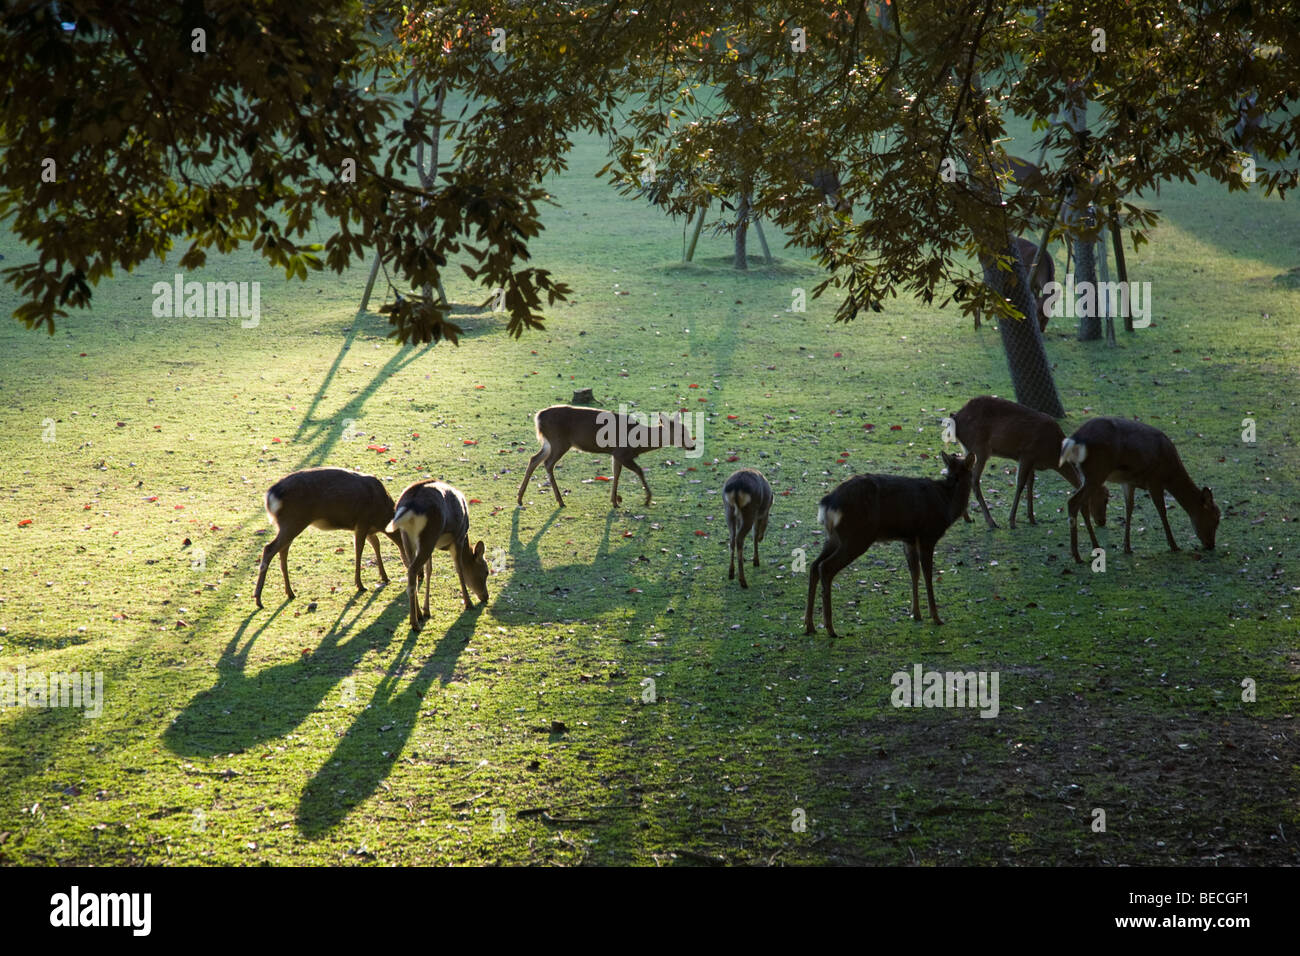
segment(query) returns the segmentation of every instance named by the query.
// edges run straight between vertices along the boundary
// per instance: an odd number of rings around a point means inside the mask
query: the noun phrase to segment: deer
[[[989,529],[998,527],[982,494],[981,475],[991,457],[1008,458],[1017,461],[1017,481],[1009,522],[1011,529],[1016,528],[1016,516],[1022,492],[1025,497],[1030,525],[1035,524],[1033,492],[1036,471],[1050,468],[1058,472],[1077,490],[1083,483],[1082,474],[1076,466],[1059,462],[1061,442],[1066,438],[1059,424],[1051,416],[1011,401],[986,395],[973,398],[952,416],[942,419],[944,441],[954,441],[977,456],[972,475],[974,496],[982,509]],[[1103,485],[1089,500],[1093,520],[1100,526],[1105,526],[1109,493]],[[971,523],[969,508],[964,516],[966,522]]]
[[[845,481],[820,500],[817,520],[827,532],[828,539],[810,569],[804,634],[814,634],[813,615],[817,584],[821,582],[824,620],[828,637],[837,638],[832,622],[831,583],[836,575],[878,540],[902,541],[911,576],[913,620],[922,621],[919,608],[918,571],[923,568],[932,621],[941,626],[933,588],[933,553],[937,542],[968,506],[976,454],[958,457],[942,453],[947,475],[940,479],[917,478],[891,475],[857,475]]]
[[[490,570],[484,556],[484,543],[481,539],[472,549],[469,544],[469,520],[467,503],[462,493],[453,486],[430,477],[413,483],[404,489],[396,505],[395,512],[385,531],[400,535],[404,543],[404,552],[410,556],[407,571],[407,591],[412,631],[418,631],[422,621],[430,617],[431,558],[434,550],[450,551],[453,564],[458,576],[465,610],[471,609],[470,589],[482,603],[488,602],[487,578]],[[421,574],[425,584],[425,599],[422,615],[419,608],[418,587]]]
[[[297,471],[278,481],[265,494],[265,512],[278,533],[263,549],[254,596],[257,608],[262,609],[261,594],[270,561],[278,552],[288,601],[295,599],[287,566],[287,554],[291,544],[309,525],[324,530],[351,530],[355,538],[355,582],[358,593],[366,591],[360,577],[360,562],[367,537],[373,548],[382,586],[389,582],[382,560],[377,535],[382,532],[397,544],[404,563],[408,559],[399,537],[385,529],[394,514],[394,501],[381,480],[376,477],[324,466]]]
[[[1173,443],[1162,431],[1144,423],[1120,418],[1095,418],[1085,423],[1063,442],[1059,460],[1061,464],[1071,463],[1079,467],[1083,476],[1083,485],[1069,499],[1072,553],[1075,561],[1082,563],[1078,548],[1077,516],[1090,494],[1107,481],[1119,482],[1124,487],[1125,507],[1124,553],[1133,554],[1130,539],[1135,487],[1147,490],[1161,519],[1170,551],[1180,551],[1168,523],[1164,494],[1168,490],[1188,514],[1198,537],[1206,550],[1213,550],[1221,514],[1209,487],[1198,488],[1189,475]],[[1100,547],[1086,509],[1084,519],[1093,547]]]
[[[744,567],[744,540],[752,528],[754,548],[753,565],[759,567],[758,545],[764,538],[773,501],[773,491],[767,479],[757,470],[748,468],[735,471],[725,482],[723,490],[725,516],[728,528],[730,564],[728,580],[736,578],[736,562],[739,554],[740,574],[740,587],[747,589]]]
[[[535,417],[535,430],[542,447],[530,460],[516,500],[522,506],[524,493],[535,468],[544,462],[552,490],[560,507],[566,506],[553,473],[554,466],[572,447],[584,452],[610,454],[613,462],[612,504],[617,507],[622,501],[618,488],[621,471],[626,467],[639,477],[645,490],[645,505],[650,505],[652,498],[644,472],[634,459],[651,448],[675,446],[688,450],[695,449],[695,443],[687,431],[680,412],[668,419],[660,413],[657,425],[651,426],[637,421],[626,414],[569,405],[556,405],[538,411]]]

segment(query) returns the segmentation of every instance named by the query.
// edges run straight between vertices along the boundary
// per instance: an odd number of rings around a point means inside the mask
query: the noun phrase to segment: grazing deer
[[[382,584],[388,584],[377,537],[377,533],[386,533],[398,546],[404,562],[408,560],[399,537],[384,528],[394,515],[394,503],[383,483],[378,478],[335,468],[310,468],[290,474],[271,487],[264,496],[267,516],[277,529],[277,535],[263,550],[255,591],[255,606],[262,608],[261,595],[269,563],[278,552],[288,599],[294,599],[287,567],[287,554],[292,541],[310,525],[325,530],[351,530],[355,537],[355,582],[358,592],[365,591],[360,575],[361,557],[367,537],[373,548]]]
[[[553,472],[554,467],[571,447],[588,453],[611,453],[613,464],[613,485],[610,498],[615,506],[621,505],[618,487],[621,471],[626,467],[640,478],[646,493],[645,504],[651,504],[651,494],[644,472],[634,459],[651,448],[675,446],[688,450],[695,449],[695,442],[688,433],[680,412],[667,419],[660,413],[658,424],[651,426],[639,423],[626,414],[568,405],[555,405],[539,411],[535,416],[536,433],[543,446],[530,460],[517,497],[518,504],[523,505],[523,496],[531,476],[538,465],[544,463],[558,506],[565,506]]]
[[[1076,464],[1083,473],[1083,486],[1069,498],[1072,554],[1076,562],[1082,563],[1077,544],[1078,538],[1077,516],[1085,500],[1108,480],[1123,484],[1125,501],[1124,553],[1132,554],[1130,537],[1135,488],[1147,489],[1161,519],[1171,552],[1180,550],[1171,532],[1167,517],[1163,492],[1169,491],[1190,517],[1197,535],[1206,550],[1213,550],[1221,514],[1209,487],[1197,488],[1187,472],[1173,443],[1163,432],[1147,424],[1120,418],[1096,418],[1088,421],[1063,442],[1059,462]],[[1100,547],[1085,509],[1084,519],[1093,547]]]
[[[960,458],[942,454],[948,474],[939,480],[888,475],[858,475],[846,480],[819,501],[818,521],[827,530],[828,540],[810,569],[804,633],[814,634],[813,613],[818,581],[822,586],[824,620],[828,636],[837,637],[832,625],[831,584],[835,575],[879,540],[902,541],[912,579],[912,618],[920,622],[918,572],[923,567],[932,620],[941,626],[933,589],[933,551],[938,540],[968,506],[975,455]]]
[[[746,535],[753,529],[754,552],[753,563],[755,567],[759,566],[758,546],[764,537],[773,500],[773,491],[768,481],[759,471],[752,469],[741,469],[734,472],[725,482],[723,490],[725,516],[729,534],[730,567],[728,580],[734,579],[736,575],[736,561],[739,554],[740,574],[740,584],[743,589],[748,587],[745,577],[743,545]]]
[[[989,529],[998,528],[982,495],[981,474],[991,457],[1008,458],[1017,461],[1017,482],[1009,523],[1014,530],[1019,502],[1023,492],[1026,500],[1029,522],[1036,525],[1033,509],[1033,493],[1036,471],[1049,468],[1059,473],[1076,489],[1082,485],[1082,476],[1077,467],[1060,462],[1060,448],[1065,436],[1059,424],[1050,416],[1014,402],[990,396],[980,396],[970,400],[951,417],[943,419],[945,441],[953,439],[976,456],[972,479],[974,495],[984,513]],[[1088,500],[1092,515],[1098,525],[1105,526],[1108,491],[1103,487]],[[968,509],[964,516],[967,522],[971,521]]]
[[[412,630],[419,630],[421,620],[430,617],[431,558],[434,550],[449,550],[458,576],[465,608],[472,608],[467,586],[482,603],[488,600],[487,580],[489,569],[484,556],[484,543],[481,539],[472,549],[468,543],[469,519],[466,499],[456,488],[437,480],[430,478],[412,483],[402,493],[396,505],[396,511],[386,530],[390,533],[400,533],[403,540],[405,553],[409,555],[407,591]],[[423,615],[419,611],[418,586],[421,571],[425,580],[425,597]]]

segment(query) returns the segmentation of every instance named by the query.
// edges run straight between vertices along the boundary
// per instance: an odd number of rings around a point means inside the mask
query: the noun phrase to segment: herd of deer
[[[1196,488],[1169,437],[1150,425],[1119,418],[1090,419],[1067,438],[1054,418],[1001,398],[980,395],[943,422],[945,438],[964,446],[965,456],[942,455],[947,470],[940,479],[871,474],[851,476],[819,501],[818,521],[828,538],[810,569],[804,633],[814,634],[813,615],[817,584],[821,584],[825,627],[832,638],[831,585],[836,575],[877,541],[902,542],[912,581],[912,617],[919,622],[919,570],[924,570],[931,619],[940,625],[933,587],[934,546],[960,515],[970,522],[968,507],[972,489],[990,528],[997,527],[983,496],[979,479],[991,456],[1017,461],[1017,483],[1009,523],[1013,529],[1022,493],[1033,525],[1033,487],[1036,470],[1055,469],[1076,489],[1068,501],[1072,554],[1079,563],[1077,518],[1081,512],[1094,548],[1099,547],[1093,525],[1105,525],[1109,481],[1122,485],[1125,497],[1124,553],[1131,553],[1130,535],[1135,488],[1147,489],[1160,517],[1171,550],[1178,551],[1167,517],[1163,493],[1170,492],[1191,518],[1197,536],[1207,550],[1213,549],[1221,513],[1208,487]],[[263,551],[254,594],[258,609],[268,565],[278,553],[288,599],[294,598],[287,567],[288,546],[308,526],[355,533],[354,579],[361,592],[360,562],[367,537],[373,547],[382,584],[387,582],[377,535],[383,532],[397,545],[406,569],[411,629],[429,617],[430,561],[434,550],[450,550],[466,609],[472,607],[469,591],[486,603],[488,569],[482,540],[470,548],[467,499],[455,488],[431,477],[408,485],[395,503],[380,479],[335,468],[312,468],[292,473],[268,489],[264,505],[277,534]],[[613,456],[612,502],[617,507],[619,475],[625,467],[640,477],[648,506],[652,496],[637,456],[654,447],[696,447],[679,414],[651,425],[618,413],[559,404],[537,412],[535,422],[541,448],[530,460],[516,500],[520,503],[534,470],[543,463],[559,506],[565,506],[552,469],[569,449]],[[746,588],[743,545],[752,531],[755,567],[773,503],[773,488],[760,472],[746,468],[732,473],[722,488],[729,539],[730,579],[734,579],[739,556],[741,586]],[[425,578],[425,607],[419,608],[418,585]]]

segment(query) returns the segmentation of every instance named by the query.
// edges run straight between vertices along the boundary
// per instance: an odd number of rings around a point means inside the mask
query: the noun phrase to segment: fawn
[[[769,483],[761,473],[753,469],[741,469],[734,472],[725,482],[723,490],[725,515],[729,534],[730,566],[728,580],[734,579],[736,575],[736,559],[739,554],[740,574],[740,584],[743,589],[748,587],[745,577],[743,545],[746,535],[753,529],[754,550],[753,565],[759,567],[758,546],[764,537],[773,500],[773,492]]]
[[[355,537],[355,582],[358,592],[365,591],[360,575],[360,562],[366,538],[372,544],[382,583],[387,585],[389,579],[383,565],[377,534],[384,533],[398,545],[404,564],[407,560],[400,538],[385,527],[395,514],[392,497],[378,478],[335,468],[310,468],[290,474],[271,487],[264,496],[267,516],[277,529],[277,535],[263,550],[255,591],[255,606],[262,608],[261,594],[270,561],[278,552],[288,600],[294,599],[287,566],[287,554],[292,541],[310,525],[325,530],[352,530]]]
[[[1076,464],[1083,473],[1083,485],[1069,499],[1069,516],[1071,528],[1071,548],[1075,561],[1082,563],[1078,548],[1077,516],[1086,498],[1107,481],[1119,482],[1124,487],[1125,507],[1124,553],[1131,554],[1130,534],[1135,488],[1142,488],[1148,491],[1162,522],[1170,551],[1180,550],[1171,532],[1167,517],[1163,493],[1168,490],[1188,514],[1198,537],[1206,550],[1213,550],[1221,514],[1209,487],[1197,488],[1187,472],[1173,443],[1163,432],[1147,424],[1120,418],[1096,418],[1085,423],[1063,442],[1059,462]],[[1084,519],[1093,547],[1100,547],[1086,509]]]
[[[846,480],[819,501],[818,521],[826,530],[829,538],[810,569],[804,633],[814,634],[813,615],[817,584],[821,583],[825,627],[830,637],[837,637],[832,624],[831,584],[835,575],[879,540],[902,541],[912,579],[912,618],[920,622],[918,572],[923,567],[932,621],[941,626],[933,589],[933,554],[936,543],[968,506],[976,454],[960,458],[942,454],[948,473],[940,480],[889,475],[858,475]]]
[[[568,405],[557,405],[540,410],[535,417],[536,433],[543,446],[530,460],[517,497],[518,504],[522,506],[524,493],[536,466],[544,463],[558,506],[565,506],[553,472],[554,467],[570,448],[592,453],[610,453],[613,461],[613,485],[610,498],[615,506],[622,504],[618,486],[621,470],[626,467],[640,478],[646,493],[645,504],[651,504],[651,494],[644,472],[634,459],[651,448],[675,446],[690,450],[695,448],[695,442],[688,433],[679,413],[667,419],[660,413],[658,424],[652,426],[640,423],[625,414]]]

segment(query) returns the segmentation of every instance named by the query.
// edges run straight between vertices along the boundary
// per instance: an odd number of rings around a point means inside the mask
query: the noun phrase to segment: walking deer
[[[584,452],[611,454],[613,466],[612,504],[621,505],[618,487],[621,471],[626,467],[640,478],[646,493],[645,504],[651,504],[651,494],[644,472],[634,459],[652,448],[675,446],[688,450],[695,449],[695,444],[678,413],[669,418],[659,415],[658,424],[652,426],[640,423],[626,414],[568,405],[557,405],[540,410],[535,416],[536,434],[543,446],[530,460],[517,497],[518,504],[522,505],[525,490],[536,467],[544,462],[553,493],[559,506],[565,505],[553,472],[554,467],[569,449],[574,448]]]
[[[469,520],[467,502],[459,490],[443,482],[430,478],[412,483],[402,493],[397,503],[395,514],[386,529],[389,533],[400,533],[403,540],[405,553],[409,555],[407,590],[412,630],[418,630],[422,620],[430,616],[431,559],[434,550],[449,550],[458,576],[465,608],[472,608],[469,589],[482,603],[488,600],[487,580],[489,569],[484,556],[484,543],[481,539],[472,549],[469,544]],[[418,587],[421,571],[425,582],[425,601],[422,615],[419,608]]]
[[[741,588],[748,588],[745,577],[743,548],[746,535],[753,529],[754,550],[753,565],[759,567],[758,546],[764,537],[773,500],[773,492],[769,483],[761,473],[753,469],[741,469],[734,472],[725,482],[723,490],[725,516],[729,535],[730,566],[728,580],[736,577],[736,562],[739,555]]]
[[[335,468],[310,468],[290,474],[271,487],[264,496],[267,516],[277,529],[277,535],[263,550],[255,591],[255,606],[262,608],[261,594],[270,561],[278,552],[288,600],[294,599],[287,566],[287,554],[292,541],[310,525],[325,530],[349,530],[355,533],[355,582],[358,592],[365,590],[360,578],[360,561],[367,537],[373,548],[382,584],[387,584],[389,579],[383,565],[377,534],[384,533],[398,545],[404,564],[407,559],[400,538],[385,528],[394,515],[394,504],[390,494],[378,478]]]
[[[927,593],[933,623],[941,625],[933,589],[933,554],[936,543],[967,507],[971,489],[975,454],[959,458],[942,453],[948,472],[942,479],[915,478],[889,475],[858,475],[848,479],[820,500],[818,518],[829,537],[810,569],[804,633],[814,634],[813,615],[817,584],[821,582],[824,620],[828,636],[837,637],[832,625],[831,584],[837,574],[878,540],[902,541],[912,580],[912,618],[920,622],[918,572],[924,570]]]
[[[1135,487],[1148,491],[1162,522],[1170,551],[1180,550],[1171,532],[1167,517],[1164,492],[1169,491],[1190,517],[1196,533],[1206,550],[1213,550],[1221,514],[1209,487],[1198,488],[1189,476],[1173,443],[1163,432],[1147,424],[1120,418],[1097,418],[1085,423],[1063,442],[1059,462],[1076,464],[1083,473],[1083,485],[1069,500],[1072,554],[1076,562],[1083,563],[1078,550],[1077,515],[1088,496],[1107,481],[1119,482],[1124,487],[1125,507],[1124,553],[1132,554],[1130,539]],[[1084,519],[1093,547],[1100,547],[1086,509]]]
[[[973,398],[952,416],[943,420],[945,441],[954,440],[976,456],[972,479],[974,495],[983,511],[989,528],[998,528],[982,495],[981,474],[991,457],[1009,458],[1017,462],[1017,483],[1008,525],[1014,530],[1019,502],[1024,493],[1030,523],[1035,525],[1033,492],[1036,471],[1049,468],[1059,473],[1076,489],[1082,485],[1082,473],[1073,465],[1060,462],[1060,449],[1065,436],[1059,424],[1050,416],[1008,400],[986,395]],[[1105,526],[1108,493],[1103,486],[1088,500],[1093,519],[1099,526]],[[968,509],[964,516],[967,522],[972,521]]]

